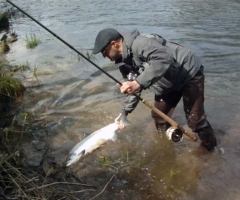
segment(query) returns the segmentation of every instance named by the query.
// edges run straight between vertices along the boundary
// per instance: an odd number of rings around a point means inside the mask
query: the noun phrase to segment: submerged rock
[[[0,54],[2,54],[7,53],[10,49],[9,45],[7,44],[12,43],[16,41],[17,41],[17,34],[13,32],[14,33],[9,34],[11,35],[9,36],[6,34],[3,35],[1,39],[0,46]]]
[[[9,39],[8,37],[6,41],[8,42],[6,43],[12,43],[16,41],[17,41],[17,35],[14,33],[10,34],[10,35]]]
[[[10,48],[7,43],[6,40],[2,40],[4,41],[1,41],[0,46],[0,54],[3,54],[9,51],[10,49]]]

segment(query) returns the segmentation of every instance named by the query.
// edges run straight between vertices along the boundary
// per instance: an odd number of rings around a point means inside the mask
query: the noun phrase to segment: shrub
[[[13,103],[21,96],[22,96],[25,90],[25,88],[21,82],[17,79],[11,76],[0,76],[0,111],[4,111],[6,105]]]
[[[9,17],[7,13],[5,11],[4,13],[0,13],[0,29],[4,28],[8,28],[9,26]]]

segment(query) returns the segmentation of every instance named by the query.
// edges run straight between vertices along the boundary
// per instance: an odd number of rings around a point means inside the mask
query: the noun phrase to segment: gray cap
[[[116,30],[112,28],[108,28],[101,30],[98,34],[95,40],[95,43],[94,48],[92,52],[94,54],[96,54],[103,50],[108,44],[110,44],[111,41],[119,39],[121,37],[120,33]]]

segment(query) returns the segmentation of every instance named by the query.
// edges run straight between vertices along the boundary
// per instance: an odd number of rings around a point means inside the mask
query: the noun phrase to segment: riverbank
[[[32,96],[36,95],[33,89],[25,87],[22,82],[25,78],[25,72],[30,70],[28,64],[11,65],[6,58],[6,54],[11,50],[9,44],[17,41],[17,34],[9,32],[9,23],[7,14],[0,14],[0,32],[1,36],[0,51],[0,183],[0,197],[7,199],[42,199],[43,196],[48,199],[59,199],[64,197],[70,199],[74,197],[74,194],[69,195],[67,191],[71,190],[71,194],[77,188],[78,192],[80,188],[92,191],[93,187],[82,183],[74,174],[66,171],[64,166],[58,166],[54,163],[54,159],[50,158],[47,152],[48,150],[47,134],[46,127],[34,127],[31,122],[33,117],[32,113],[26,112],[25,108],[30,101]],[[35,37],[28,39],[26,48],[34,48],[39,44],[39,40]],[[58,177],[65,177],[65,181],[58,182]],[[63,191],[58,191],[60,186]],[[32,134],[33,130],[36,133]],[[37,78],[36,71],[35,78]]]
[[[15,51],[14,47],[18,46],[17,33],[11,33],[9,27],[0,33],[2,38],[0,46],[0,105],[1,110],[0,119],[0,176],[1,181],[0,186],[0,196],[4,198],[39,199],[45,198],[48,199],[59,199],[63,198],[68,199],[83,198],[93,196],[98,193],[91,193],[94,191],[98,191],[94,185],[84,183],[82,179],[82,174],[80,179],[75,173],[65,167],[65,163],[68,152],[58,158],[59,152],[54,156],[54,151],[50,146],[58,132],[53,130],[59,128],[55,125],[56,121],[50,119],[37,121],[39,120],[34,117],[39,115],[30,109],[37,105],[36,98],[39,94],[48,96],[49,94],[45,91],[40,90],[46,84],[38,79],[38,73],[36,65],[32,70],[28,62],[22,64],[17,61],[18,65],[10,63],[6,58],[7,53]],[[24,44],[22,48],[36,48],[40,44],[40,40],[34,36]],[[103,91],[104,85],[100,86],[99,85],[86,91],[83,96],[86,98],[91,95],[98,94]],[[114,169],[109,162],[104,161],[98,165],[101,165],[100,171],[104,170],[106,176],[110,176],[109,172]],[[28,45],[32,40],[34,45]],[[119,170],[125,166],[119,165]],[[102,74],[98,72],[94,76]],[[98,179],[104,179],[102,175]],[[90,55],[87,50],[86,55]],[[10,44],[14,42],[15,46]],[[106,70],[112,69],[108,67]],[[27,83],[27,85],[22,84]]]

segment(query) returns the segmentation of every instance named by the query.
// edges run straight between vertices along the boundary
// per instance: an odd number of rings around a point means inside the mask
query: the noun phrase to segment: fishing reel
[[[134,81],[137,77],[138,75],[136,73],[132,72],[130,72],[127,76],[128,81]]]
[[[167,129],[166,134],[168,139],[173,141],[175,142],[179,142],[183,137],[183,131],[181,129],[173,127],[171,127]]]

